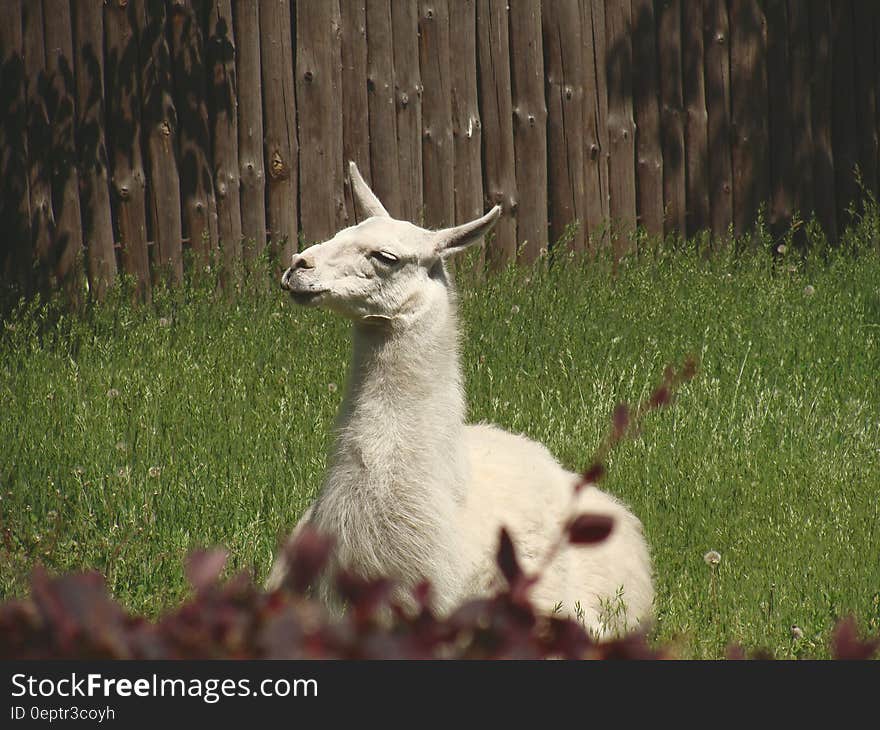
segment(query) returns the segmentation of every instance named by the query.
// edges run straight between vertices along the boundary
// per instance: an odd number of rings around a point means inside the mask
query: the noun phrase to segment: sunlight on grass
[[[691,252],[658,250],[654,255],[623,261],[613,277],[604,263],[559,259],[480,280],[460,275],[464,365],[471,419],[491,421],[544,442],[569,468],[582,469],[605,433],[614,404],[644,399],[667,365],[695,354],[701,367],[672,408],[650,415],[641,438],[621,444],[610,456],[605,487],[629,503],[644,522],[655,560],[658,594],[655,637],[675,644],[684,656],[720,656],[729,642],[766,647],[783,656],[822,656],[833,620],[852,611],[867,630],[880,630],[880,387],[880,262],[875,254],[832,253],[803,260],[797,253],[701,256]],[[36,560],[56,571],[94,568],[106,574],[110,588],[128,607],[153,615],[187,595],[183,556],[192,548],[219,543],[230,548],[232,568],[266,573],[279,536],[290,528],[318,490],[350,352],[346,324],[327,314],[294,308],[281,293],[257,276],[235,303],[217,296],[209,284],[157,295],[154,311],[129,308],[125,294],[77,319],[48,308],[25,307],[3,322],[0,342],[0,514],[0,597],[20,595]]]

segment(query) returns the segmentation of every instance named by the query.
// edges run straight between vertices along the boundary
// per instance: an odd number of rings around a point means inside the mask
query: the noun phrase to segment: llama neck
[[[461,476],[457,471],[462,443],[461,434],[465,413],[465,406],[459,365],[456,323],[453,302],[444,302],[444,306],[401,328],[354,325],[353,359],[347,392],[338,418],[335,462],[357,467],[359,483],[375,490],[392,490],[388,497],[401,498],[400,489],[412,490],[423,484],[425,489],[436,489],[433,485],[438,479],[445,482],[445,489],[456,497],[463,487]]]

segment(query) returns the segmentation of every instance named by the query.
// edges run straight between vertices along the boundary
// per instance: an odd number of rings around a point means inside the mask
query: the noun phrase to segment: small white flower
[[[714,550],[711,550],[704,554],[703,558],[706,563],[711,566],[714,566],[719,564],[721,560],[721,556],[720,553]]]
[[[328,391],[332,394],[332,393],[336,393],[338,389],[338,387],[336,383],[330,382],[327,387],[328,387]]]
[[[815,288],[811,285],[807,285],[804,289],[803,291],[804,295],[808,297],[812,297],[815,293]]]

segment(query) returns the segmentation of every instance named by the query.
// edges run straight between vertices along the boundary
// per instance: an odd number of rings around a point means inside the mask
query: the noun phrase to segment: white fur
[[[456,228],[433,232],[391,218],[350,164],[353,195],[370,218],[293,257],[281,283],[299,303],[324,306],[353,320],[353,359],[346,392],[336,424],[336,438],[323,490],[297,526],[308,523],[336,538],[334,562],[369,576],[386,575],[409,587],[427,577],[439,610],[449,610],[465,598],[490,591],[500,581],[495,561],[500,526],[507,526],[525,569],[537,567],[559,535],[564,521],[582,511],[611,515],[615,522],[610,538],[597,546],[565,546],[545,569],[532,594],[538,606],[548,612],[561,603],[564,613],[582,616],[587,627],[598,634],[630,628],[650,617],[653,596],[650,560],[640,523],[620,502],[590,485],[573,498],[576,475],[563,469],[542,445],[490,425],[466,425],[454,291],[442,261],[450,254],[480,240],[501,214],[497,207],[478,220]],[[267,585],[279,586],[289,568],[282,554],[274,564]],[[329,605],[334,605],[330,589],[322,583],[318,592]]]

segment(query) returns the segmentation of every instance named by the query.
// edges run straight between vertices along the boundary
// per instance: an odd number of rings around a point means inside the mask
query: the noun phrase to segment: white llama
[[[586,626],[597,635],[633,627],[650,617],[653,595],[650,560],[640,521],[615,499],[591,485],[572,498],[577,475],[563,469],[543,445],[488,424],[466,425],[455,294],[443,262],[448,256],[480,241],[501,215],[497,206],[478,220],[449,229],[429,231],[390,216],[350,162],[352,195],[369,218],[294,256],[280,283],[298,304],[324,307],[353,320],[353,360],[335,431],[335,441],[323,490],[300,520],[335,538],[334,562],[366,576],[385,575],[408,587],[428,578],[437,609],[447,611],[466,598],[489,591],[500,581],[495,562],[500,526],[508,528],[525,569],[536,568],[572,514],[587,512],[612,516],[615,524],[609,539],[594,546],[566,546],[556,554],[531,592],[537,607],[550,612],[561,603],[564,614],[582,616]],[[274,564],[266,586],[278,587],[289,569],[283,550]],[[331,589],[325,584],[318,586],[319,595],[332,606]],[[608,602],[617,604],[609,617]]]

